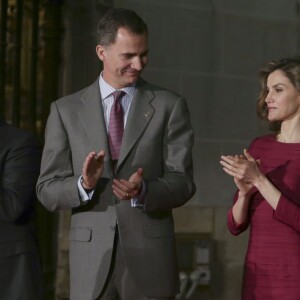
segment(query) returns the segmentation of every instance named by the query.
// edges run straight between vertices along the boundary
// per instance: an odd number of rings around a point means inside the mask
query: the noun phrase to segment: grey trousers
[[[120,247],[118,238],[116,234],[112,263],[108,278],[103,291],[99,298],[96,300],[174,300],[176,297],[160,298],[151,298],[145,297],[142,293],[139,288],[133,281],[124,262],[121,247]]]

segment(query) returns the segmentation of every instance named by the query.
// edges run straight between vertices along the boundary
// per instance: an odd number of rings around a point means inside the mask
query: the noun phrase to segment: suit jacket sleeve
[[[48,118],[45,135],[45,143],[42,158],[41,172],[37,184],[37,195],[42,204],[50,211],[55,211],[59,209],[65,209],[80,206],[80,198],[77,186],[79,175],[75,176],[74,173],[72,163],[72,155],[67,133],[63,122],[57,107],[56,101],[51,104],[50,114]]]
[[[172,209],[180,206],[184,204],[192,197],[195,192],[195,186],[193,180],[192,147],[194,141],[193,130],[190,121],[190,116],[185,99],[179,96],[171,112],[166,126],[164,130],[163,151],[163,174],[162,178],[145,179],[146,185],[146,193],[144,211],[147,212]]]
[[[23,219],[29,218],[33,211],[33,207],[35,196],[35,185],[39,173],[40,159],[40,150],[33,136],[14,127],[7,126],[4,128],[5,132],[5,145],[3,145],[1,152],[1,168],[0,207],[0,221],[11,222],[21,221]]]

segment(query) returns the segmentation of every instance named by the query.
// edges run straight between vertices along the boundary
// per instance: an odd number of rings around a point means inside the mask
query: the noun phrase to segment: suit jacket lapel
[[[91,148],[87,151],[94,151],[98,152],[101,150],[105,150],[105,156],[104,160],[107,166],[110,169],[108,173],[113,172],[112,164],[107,162],[110,161],[110,153],[108,140],[106,126],[104,117],[103,108],[101,104],[101,98],[99,86],[98,79],[92,85],[88,87],[86,91],[82,96],[82,101],[83,105],[81,111],[79,111],[79,119],[82,123],[91,144]],[[89,145],[86,146],[89,147]]]
[[[154,113],[154,109],[150,102],[154,99],[154,94],[152,90],[146,89],[144,88],[146,84],[143,80],[139,80],[141,81],[137,84],[137,88],[133,99],[131,104],[126,126],[123,137],[118,166],[122,163],[128,154],[140,137],[146,128],[150,121]]]

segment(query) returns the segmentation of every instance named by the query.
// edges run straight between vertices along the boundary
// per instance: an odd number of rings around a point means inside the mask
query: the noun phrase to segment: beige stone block
[[[213,208],[203,207],[186,206],[178,208],[173,210],[173,213],[175,225],[175,233],[190,233],[211,234],[213,231]]]

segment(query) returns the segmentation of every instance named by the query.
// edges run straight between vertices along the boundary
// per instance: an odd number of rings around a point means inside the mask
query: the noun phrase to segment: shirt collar
[[[99,77],[99,84],[102,101],[111,95],[116,89],[114,88],[110,85],[103,79],[102,72],[101,73]],[[136,82],[134,84],[128,87],[122,88],[121,90],[125,92],[125,93],[132,96],[135,90]]]

